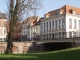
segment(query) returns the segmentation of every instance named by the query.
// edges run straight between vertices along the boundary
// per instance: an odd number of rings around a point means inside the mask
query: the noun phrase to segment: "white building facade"
[[[2,41],[6,41],[7,30],[6,29],[6,21],[7,23],[6,14],[1,12],[0,13],[0,43]]]
[[[23,24],[22,25],[22,34],[20,35],[22,35],[21,39],[24,41],[27,40],[28,35],[27,31],[28,33],[27,24],[25,23]]]
[[[37,24],[38,20],[39,22],[39,17],[37,16],[32,16],[30,17],[29,17],[25,20],[23,21],[22,26],[22,40],[27,41],[33,40],[34,36],[34,31],[37,35],[39,33],[40,36],[40,24],[38,25],[34,25]]]
[[[46,17],[44,19],[41,20],[41,25],[40,25],[41,27],[40,28],[41,28],[41,40],[61,39],[60,38],[72,38],[72,37],[80,37],[80,15],[77,14],[76,11],[73,10],[72,12],[74,13],[67,13],[66,11],[65,13],[62,12],[65,9],[61,10],[63,8],[57,10],[57,14],[56,15],[50,16],[48,18]],[[56,11],[53,11],[54,14]],[[68,6],[69,7],[69,6]],[[66,8],[67,8],[67,7]],[[68,10],[69,10],[69,9]],[[70,9],[71,10],[71,9]],[[61,10],[61,11],[60,10]],[[66,10],[67,11],[67,10]],[[63,14],[62,13],[63,13]],[[49,15],[49,14],[48,15]]]

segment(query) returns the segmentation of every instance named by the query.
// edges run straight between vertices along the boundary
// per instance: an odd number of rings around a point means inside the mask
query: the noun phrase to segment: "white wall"
[[[5,31],[5,35],[4,32],[4,28],[6,30],[6,28],[4,27],[0,27],[0,37],[2,40],[3,42],[5,37],[6,38],[7,31]]]
[[[50,17],[52,18],[46,18],[41,20],[41,24],[43,27],[42,29],[41,27],[41,32],[42,34],[50,32],[60,32],[64,31],[62,28],[62,19],[64,19],[65,21],[65,19],[64,15],[59,15],[61,16]],[[51,27],[51,31],[49,31],[49,23],[51,20],[51,25],[52,25],[52,21],[54,21],[54,30],[52,30],[52,26]],[[48,22],[48,31],[44,31],[44,25],[43,24],[45,23]],[[55,30],[56,26],[55,28],[55,23],[56,19],[58,22],[57,24],[58,28],[57,30]],[[61,29],[59,29],[59,20],[61,20]],[[64,25],[66,25],[65,23]]]
[[[40,35],[40,25],[35,25],[37,26],[33,26],[32,29],[32,37],[34,37],[34,32],[39,35]]]
[[[25,35],[28,35],[26,33],[27,29],[26,25],[28,24],[23,24],[22,27],[22,36]],[[25,31],[25,34],[24,33]]]
[[[79,24],[78,20],[80,20],[80,17],[76,15],[71,15],[67,14],[66,17],[66,32],[72,31],[76,31],[80,30],[79,28]],[[69,19],[72,19],[72,29],[69,29]],[[74,18],[76,20],[77,26],[76,27],[78,28],[74,29]]]

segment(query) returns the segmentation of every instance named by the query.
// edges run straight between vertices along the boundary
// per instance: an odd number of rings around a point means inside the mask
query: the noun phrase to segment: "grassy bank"
[[[76,48],[68,49],[59,51],[47,52],[43,53],[39,53],[25,54],[17,54],[19,55],[11,54],[7,54],[9,55],[5,54],[0,54],[0,60],[2,59],[3,60],[80,60],[80,47],[78,47]]]

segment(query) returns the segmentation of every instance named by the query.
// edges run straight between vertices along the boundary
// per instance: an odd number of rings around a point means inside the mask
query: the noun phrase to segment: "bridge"
[[[63,48],[73,47],[75,45],[75,46],[80,46],[80,38],[66,38],[66,39],[54,39],[54,40],[33,40],[33,41],[26,41],[26,42],[13,42],[13,47],[12,50],[14,54],[19,54],[19,53],[28,53],[28,52],[39,52],[39,51],[45,51],[46,50],[47,51],[47,50],[50,50],[50,49],[53,50],[56,49],[56,48],[53,47],[57,47],[57,50],[59,48],[61,49],[60,47],[62,47],[62,50]],[[0,42],[0,53],[4,53],[6,51],[6,47],[7,47],[7,42]],[[63,47],[62,47],[63,46]],[[54,49],[53,48],[54,48]]]

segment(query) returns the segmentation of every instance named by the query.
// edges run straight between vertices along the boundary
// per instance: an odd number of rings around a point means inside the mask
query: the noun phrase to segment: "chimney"
[[[37,18],[37,23],[39,21],[40,17],[38,15]]]

